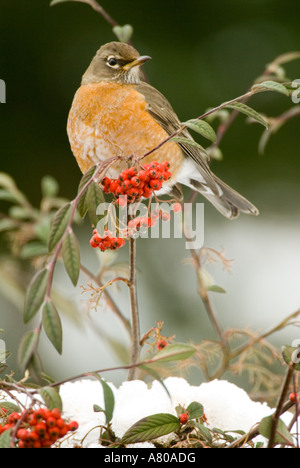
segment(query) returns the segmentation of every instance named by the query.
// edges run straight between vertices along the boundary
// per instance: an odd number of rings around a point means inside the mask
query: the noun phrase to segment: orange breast
[[[168,135],[146,110],[147,104],[142,95],[135,90],[133,85],[122,85],[104,82],[81,86],[76,93],[69,115],[67,129],[71,147],[80,168],[83,173],[98,162],[116,156],[134,156],[141,157],[168,137]],[[144,164],[156,159],[158,162],[169,161],[171,166],[172,178],[177,174],[184,157],[182,151],[175,142],[168,142],[149,156],[143,159]],[[111,177],[115,177],[127,166],[123,160],[113,165],[108,174]]]

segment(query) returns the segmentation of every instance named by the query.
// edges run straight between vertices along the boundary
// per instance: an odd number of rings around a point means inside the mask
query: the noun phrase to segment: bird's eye
[[[112,67],[115,67],[117,65],[117,61],[115,57],[109,57],[107,61],[107,64]]]

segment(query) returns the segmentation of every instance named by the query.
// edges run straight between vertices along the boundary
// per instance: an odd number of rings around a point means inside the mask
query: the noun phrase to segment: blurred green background
[[[115,39],[109,24],[87,5],[71,2],[49,8],[50,0],[0,0],[0,79],[5,80],[7,88],[7,103],[0,106],[1,171],[10,173],[35,206],[40,202],[40,179],[46,174],[53,175],[60,184],[62,197],[74,198],[81,175],[70,150],[66,132],[66,123],[73,96],[91,59],[100,45]],[[233,272],[229,275],[219,266],[213,266],[209,272],[228,293],[212,295],[223,327],[250,327],[255,330],[267,330],[300,306],[300,259],[299,236],[300,219],[299,136],[299,117],[288,122],[270,141],[263,156],[258,154],[258,144],[263,128],[256,124],[248,125],[240,115],[222,141],[223,160],[213,163],[213,171],[252,201],[261,210],[258,218],[241,217],[231,222],[220,216],[209,204],[205,203],[205,245],[218,249],[224,247],[228,258],[234,259]],[[128,0],[100,0],[101,4],[119,24],[132,24],[134,28],[133,42],[139,51],[152,57],[145,69],[150,82],[167,96],[182,120],[199,116],[207,109],[244,93],[269,63],[282,53],[300,50],[300,0],[213,0],[209,2],[198,0]],[[138,244],[139,294],[141,313],[141,327],[143,334],[159,320],[165,321],[164,334],[176,336],[178,341],[201,340],[215,337],[198,296],[195,275],[192,266],[182,264],[189,255],[182,240],[140,240]],[[40,344],[41,353],[47,372],[57,378],[120,363],[104,339],[107,333],[116,340],[126,341],[121,325],[104,309],[86,315],[86,298],[79,288],[74,292],[66,275],[58,269],[56,283],[65,296],[73,300],[82,313],[79,329],[66,317],[64,321],[64,354],[59,357],[45,339]],[[20,318],[21,300],[8,291],[8,297],[1,298],[0,327],[5,329],[4,339],[13,356],[8,363],[16,370],[14,357],[19,340],[25,329]],[[294,106],[291,99],[275,93],[266,93],[252,98],[250,105],[267,115],[275,116]],[[89,246],[90,229],[88,222],[76,230],[81,239],[84,260],[92,269],[97,264]],[[289,343],[298,336],[294,328],[274,337],[274,344]],[[128,313],[127,292],[111,290],[124,313]],[[300,78],[300,60],[287,64],[286,69],[291,79]],[[198,384],[202,377],[196,369],[189,378]],[[125,375],[118,373],[106,377],[119,383]],[[126,250],[120,253],[120,261],[126,261]]]

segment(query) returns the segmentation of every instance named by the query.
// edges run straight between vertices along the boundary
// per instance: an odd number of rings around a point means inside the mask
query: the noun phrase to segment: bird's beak
[[[151,59],[151,58],[152,57],[144,55],[146,56],[140,56],[136,59],[131,62],[127,63],[124,67],[123,65],[123,70],[127,71],[137,66],[141,66],[142,65],[147,61]]]

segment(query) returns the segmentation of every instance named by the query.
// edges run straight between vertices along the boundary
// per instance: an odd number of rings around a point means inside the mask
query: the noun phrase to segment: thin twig
[[[276,437],[278,424],[280,416],[282,413],[282,409],[284,405],[288,391],[289,391],[290,383],[293,377],[294,372],[295,364],[288,366],[288,369],[282,388],[275,412],[272,416],[272,424],[271,428],[269,441],[268,446],[268,448],[273,448],[275,444],[275,439]]]
[[[103,292],[103,294],[107,303],[110,308],[122,322],[126,330],[129,334],[131,337],[131,328],[130,323],[123,315],[113,299],[107,290],[105,289]],[[81,263],[81,271],[93,281],[101,288],[103,285],[99,278],[93,274],[90,270],[83,265]]]
[[[132,345],[131,356],[131,364],[133,365],[137,363],[139,359],[140,347],[140,330],[139,315],[137,295],[136,276],[136,239],[130,236],[129,243],[129,265],[130,269],[129,284],[130,303],[131,307],[131,320],[132,340],[131,347]],[[136,373],[136,367],[130,367],[128,375],[128,380],[134,380]]]

